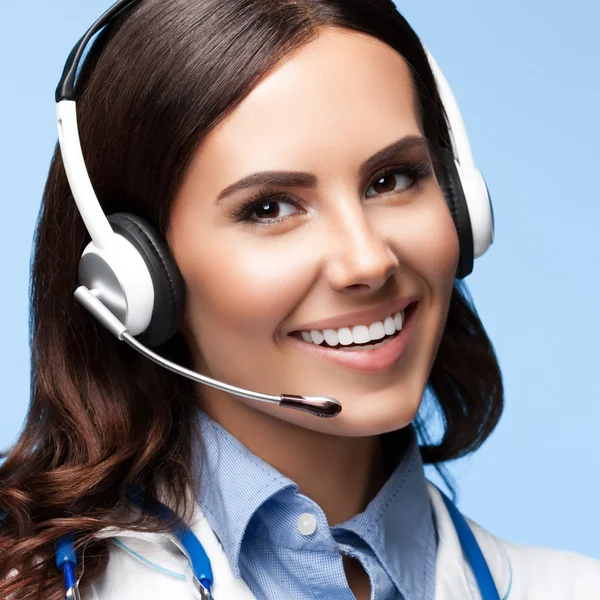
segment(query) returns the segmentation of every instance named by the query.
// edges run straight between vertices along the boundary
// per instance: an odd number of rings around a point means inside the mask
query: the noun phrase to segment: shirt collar
[[[332,533],[337,540],[354,534],[369,546],[404,597],[429,597],[427,587],[434,577],[437,549],[437,537],[424,469],[415,431],[411,426],[407,445],[402,456],[390,457],[395,467],[390,477],[364,511],[345,522],[332,528]],[[398,431],[384,437],[390,452],[399,445],[394,439]]]
[[[194,460],[199,478],[199,500],[200,507],[213,531],[223,547],[235,576],[239,578],[239,557],[245,531],[252,516],[264,502],[284,489],[291,488],[297,492],[298,486],[291,480],[247,449],[241,442],[200,409],[198,409],[201,441],[196,450]]]
[[[407,580],[412,589],[422,587],[425,574],[434,572],[437,543],[433,519],[420,452],[414,432],[411,427],[408,444],[401,456],[388,455],[393,469],[391,476],[363,512],[343,523],[330,529],[335,538],[342,542],[355,535],[370,547],[400,591],[406,589]],[[266,501],[284,490],[293,493],[298,492],[298,485],[251,452],[236,438],[200,409],[198,409],[201,440],[195,457],[196,471],[199,475],[199,504],[211,528],[221,543],[236,577],[240,577],[239,558],[245,531],[252,517]],[[396,447],[393,433],[384,437],[390,449]]]

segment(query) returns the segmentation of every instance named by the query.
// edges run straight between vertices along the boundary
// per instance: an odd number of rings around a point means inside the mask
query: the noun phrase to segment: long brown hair
[[[31,400],[24,429],[0,466],[0,598],[60,600],[64,594],[62,580],[53,562],[55,540],[69,531],[78,534],[78,551],[86,544],[85,585],[99,578],[108,560],[108,543],[92,538],[99,529],[109,525],[155,530],[162,527],[148,517],[128,515],[125,486],[133,481],[154,495],[160,482],[178,514],[188,517],[191,506],[184,491],[193,487],[189,465],[193,435],[193,383],[141,357],[102,328],[73,299],[79,259],[88,239],[67,182],[59,150],[52,158],[36,232],[31,278]],[[90,177],[106,214],[125,210],[142,216],[165,235],[171,202],[193,153],[206,134],[233,109],[284,55],[315,38],[323,26],[345,27],[371,34],[396,49],[408,61],[415,84],[426,136],[436,157],[450,143],[434,79],[418,37],[388,0],[143,0],[104,29],[91,49],[77,82],[79,128]],[[424,462],[441,463],[477,449],[494,428],[502,411],[503,393],[498,363],[483,327],[460,285],[455,285],[447,323],[429,383],[446,426],[438,443],[423,443]],[[157,351],[183,365],[191,366],[190,355],[179,333]],[[427,440],[426,423],[416,423],[423,440]],[[445,175],[441,161],[438,166],[442,181]]]

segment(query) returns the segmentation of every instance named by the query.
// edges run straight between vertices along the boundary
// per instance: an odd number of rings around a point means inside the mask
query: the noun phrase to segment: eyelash
[[[267,187],[256,191],[251,196],[232,212],[232,216],[236,222],[243,222],[253,225],[266,226],[283,221],[288,217],[277,217],[269,219],[257,219],[252,217],[254,211],[268,203],[285,202],[300,210],[301,206],[295,198],[274,188]],[[399,174],[407,176],[412,180],[408,186],[400,190],[374,195],[367,199],[382,195],[403,193],[412,188],[421,180],[431,175],[433,171],[429,161],[424,161],[417,164],[409,165],[398,165],[384,168],[374,174],[366,188],[367,189],[379,179],[392,174]]]

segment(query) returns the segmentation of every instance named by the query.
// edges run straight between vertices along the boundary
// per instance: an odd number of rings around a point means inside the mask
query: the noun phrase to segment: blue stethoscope
[[[158,501],[153,501],[152,510],[158,518],[172,523],[171,531],[177,540],[176,544],[188,559],[193,573],[193,585],[202,600],[212,600],[211,590],[213,583],[213,576],[210,561],[202,545],[190,528],[167,507]],[[500,600],[500,597],[483,554],[467,522],[451,500],[440,490],[441,494],[458,536],[462,549],[475,577],[483,600]],[[63,572],[66,590],[65,600],[80,600],[79,582],[75,574],[77,563],[73,536],[63,536],[56,543],[56,567]],[[134,488],[128,488],[128,497],[134,503],[146,509],[148,507],[141,492]]]
[[[193,575],[193,585],[202,600],[212,600],[211,590],[213,582],[213,575],[210,561],[202,545],[190,528],[165,505],[153,499],[150,506],[140,489],[130,485],[127,490],[127,495],[130,501],[146,510],[150,510],[159,520],[170,523],[171,532],[176,539],[174,542],[188,560],[191,566]],[[74,548],[74,538],[71,534],[60,538],[56,544],[56,566],[63,573],[66,590],[65,600],[81,600],[79,590],[79,581],[76,577],[77,558]]]

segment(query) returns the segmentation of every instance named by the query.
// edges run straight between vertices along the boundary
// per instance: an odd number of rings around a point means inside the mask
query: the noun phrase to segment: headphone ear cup
[[[472,273],[474,260],[474,246],[471,222],[464,190],[459,171],[460,167],[456,162],[452,153],[444,149],[444,164],[446,168],[446,176],[442,188],[452,216],[458,235],[460,253],[456,277],[461,279]]]
[[[149,347],[158,347],[167,341],[178,331],[183,313],[185,297],[185,287],[183,279],[166,243],[157,230],[142,218],[130,213],[114,213],[107,218],[115,233],[122,235],[136,248],[146,264],[151,277],[154,290],[154,301],[151,320],[147,328],[135,338],[140,342]]]

